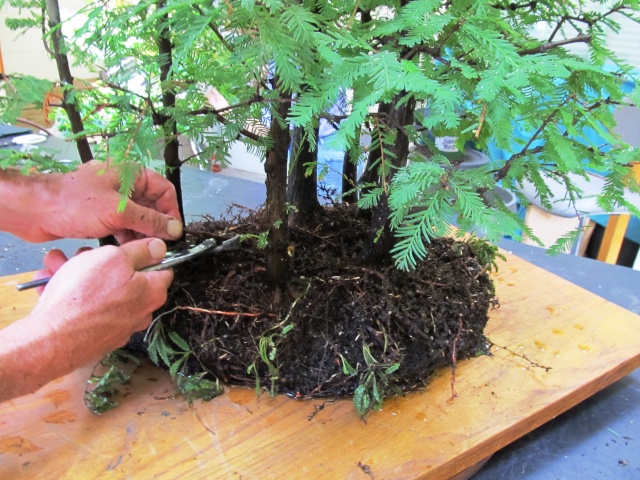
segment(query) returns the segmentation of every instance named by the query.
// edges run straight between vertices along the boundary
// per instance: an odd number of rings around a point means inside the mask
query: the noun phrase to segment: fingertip
[[[43,259],[43,265],[50,275],[56,272],[62,265],[68,261],[67,257],[61,250],[57,249],[53,249],[46,253]]]
[[[165,242],[157,238],[153,238],[148,240],[147,246],[149,250],[150,255],[153,262],[159,262],[163,260],[165,256],[167,249]]]
[[[66,260],[64,261],[68,260],[68,259],[65,254],[61,250],[57,249],[52,249],[45,253],[44,259],[45,258],[58,258]]]
[[[167,234],[170,238],[174,239],[178,239],[182,237],[183,233],[183,223],[178,220],[172,217],[167,224]]]

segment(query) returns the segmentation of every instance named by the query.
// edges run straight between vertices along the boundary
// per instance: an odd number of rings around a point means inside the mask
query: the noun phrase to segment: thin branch
[[[453,34],[459,30],[466,21],[466,19],[462,19],[455,24],[447,34],[442,37],[436,46],[432,47],[425,45],[417,45],[412,48],[402,56],[402,60],[411,60],[419,53],[425,53],[445,63],[449,63],[446,59],[442,58],[441,53],[442,49]]]
[[[49,46],[46,40],[46,36],[47,32],[46,25],[47,17],[46,13],[46,9],[43,7],[41,11],[42,16],[41,29],[43,44],[45,51],[51,55],[53,57],[55,57],[55,53],[53,49]]]
[[[233,53],[235,50],[233,45],[227,41],[219,30],[217,26],[212,22],[208,22],[208,27],[213,31],[215,36],[219,39],[222,44],[228,51]],[[263,81],[258,78],[257,85],[261,85],[264,90],[268,89],[267,85]],[[200,7],[194,4],[193,7],[199,14],[204,16],[204,13]],[[229,8],[232,7],[228,4]]]
[[[237,108],[245,106],[250,106],[256,103],[262,102],[266,99],[260,95],[254,95],[251,99],[244,101],[231,105],[217,109],[209,107],[201,108],[203,109],[194,110],[188,113],[190,115],[213,114],[217,115],[221,115],[226,112],[231,111]],[[273,100],[269,100],[269,102],[281,102],[283,99],[275,99]],[[287,99],[286,101],[291,101]]]
[[[548,40],[549,43],[552,42],[555,37],[561,29],[564,23],[568,21],[568,17],[567,16],[563,16],[558,23],[549,37]]]
[[[121,110],[123,106],[122,104],[107,103],[103,103],[98,105],[90,112],[86,115],[89,116],[98,113],[98,112],[107,108],[113,108]],[[133,104],[129,104],[126,106],[136,113],[141,113],[145,110]],[[59,106],[57,105],[50,105],[53,106]]]
[[[482,109],[481,115],[479,121],[478,127],[475,131],[474,135],[476,139],[479,138],[485,119],[487,107],[487,103],[484,103]]]
[[[113,83],[107,81],[106,78],[102,78],[103,82],[105,86],[114,90],[122,92],[140,98],[149,108],[154,119],[161,116],[157,112],[154,105],[152,100],[150,97],[146,97],[130,90]],[[134,111],[133,105],[130,105]]]
[[[620,4],[612,8],[608,11],[595,17],[592,19],[588,19],[583,17],[563,16],[556,26],[549,38],[549,43],[551,43],[565,22],[570,23],[572,27],[581,33],[581,30],[573,22],[578,22],[586,24],[590,28],[594,25],[600,22],[605,18],[615,13],[617,13],[629,7],[621,3]]]
[[[57,0],[46,0],[46,13],[47,21],[51,35],[51,39],[55,61],[62,85],[63,107],[67,114],[71,125],[72,132],[76,135],[84,132],[84,126],[76,102],[68,89],[74,88],[74,78],[70,69],[70,64],[67,54],[67,48],[65,40],[61,30],[60,8]],[[76,143],[81,160],[85,163],[93,159],[93,154],[86,137],[76,137]]]
[[[16,119],[16,122],[25,124],[46,132],[47,134],[51,136],[55,136],[52,132],[45,127],[37,123],[25,118],[20,117]]]
[[[227,48],[230,52],[234,52],[234,46],[228,42],[220,32],[217,27],[217,26],[210,22],[209,21],[208,26],[214,33],[226,49]],[[200,15],[204,16],[204,13],[201,8],[197,5],[193,5],[193,7]]]
[[[523,150],[513,155],[506,161],[504,166],[497,170],[492,172],[494,175],[494,179],[496,182],[506,177],[512,165],[515,160],[522,157],[527,154],[534,155],[545,150],[543,146],[539,146],[534,148],[527,151]]]
[[[529,55],[534,54],[543,53],[554,48],[571,44],[576,43],[590,43],[594,37],[581,33],[575,37],[568,39],[561,40],[554,42],[549,42],[538,46],[534,48],[522,50],[518,52],[521,55]]]
[[[146,97],[130,90],[113,83],[110,82],[105,79],[107,78],[103,78],[104,85],[114,90],[123,92],[137,97],[144,101],[146,103],[151,103],[151,101],[150,97]]]
[[[193,116],[211,114],[215,115],[217,120],[224,125],[226,125],[230,123],[228,119],[222,114],[224,113],[243,106],[248,106],[265,100],[261,95],[257,95],[246,101],[240,102],[239,103],[218,109],[211,108],[207,107],[189,112],[186,114]],[[261,140],[261,136],[244,128],[238,133],[256,142]],[[282,100],[284,99],[278,99],[274,100],[269,100],[269,102],[280,102],[278,103],[286,102],[291,103],[290,99]]]

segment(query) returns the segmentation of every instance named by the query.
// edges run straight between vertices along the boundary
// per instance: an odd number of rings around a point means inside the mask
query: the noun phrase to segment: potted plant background
[[[607,184],[600,200],[604,205],[624,202],[624,188],[637,188],[626,167],[639,153],[612,135],[614,106],[638,103],[638,90],[626,91],[623,84],[635,79],[633,69],[605,47],[605,29],[616,29],[616,15],[637,16],[639,2],[606,2],[602,5],[579,2],[509,2],[497,0],[331,1],[196,1],[88,2],[80,13],[85,23],[68,39],[61,34],[58,1],[0,1],[22,8],[20,18],[6,20],[12,29],[45,27],[44,41],[59,66],[62,105],[82,159],[107,158],[120,169],[123,196],[130,190],[135,171],[158,157],[159,143],[167,175],[182,197],[180,174],[179,136],[205,138],[207,147],[196,160],[205,161],[213,155],[224,163],[231,142],[240,140],[264,156],[267,196],[259,230],[246,234],[264,241],[264,282],[277,311],[273,325],[263,325],[253,338],[255,362],[247,364],[247,373],[275,393],[283,382],[281,354],[288,338],[301,328],[298,302],[319,295],[310,292],[312,282],[296,285],[292,230],[314,228],[327,219],[318,197],[318,131],[321,119],[337,128],[331,140],[344,151],[342,201],[354,205],[346,216],[363,216],[358,261],[361,269],[377,268],[384,285],[406,279],[438,283],[420,276],[438,239],[451,234],[454,221],[461,233],[480,229],[491,242],[504,235],[536,237],[519,218],[499,201],[488,206],[484,194],[499,185],[510,188],[532,181],[543,199],[549,198],[544,175],[563,180],[572,199],[581,197],[567,175],[591,169],[607,173]],[[393,376],[409,368],[407,355],[388,349],[394,336],[370,318],[373,334],[352,351],[333,351],[331,358],[338,376],[354,380],[345,391],[355,393],[356,407],[363,414],[394,388]],[[181,379],[205,380],[194,342],[165,317],[151,334],[154,356]],[[13,75],[1,79],[0,120],[13,123],[24,104],[41,102],[53,85],[27,76]],[[459,150],[470,144],[485,152],[491,145],[508,152],[506,158],[466,171],[438,152],[432,138],[455,137]],[[482,342],[476,337],[460,340],[471,328],[458,319],[438,320],[445,342],[431,354],[454,366],[457,356],[473,354]],[[70,56],[96,70],[100,76],[87,88],[75,89],[69,66]],[[479,269],[492,264],[496,249],[489,244],[475,240],[461,256],[475,259]],[[38,163],[39,158],[0,151],[2,165]],[[218,110],[208,103],[205,93],[211,85],[229,101],[229,106]],[[554,250],[563,251],[577,239],[578,231],[560,239]],[[429,158],[410,151],[410,144],[422,144],[433,153]],[[586,46],[587,59],[568,51],[574,43]],[[534,25],[547,25],[550,35],[534,38]],[[483,312],[494,302],[485,283],[478,288],[487,293]],[[406,285],[392,304],[408,303]],[[359,139],[364,132],[372,137],[366,148]],[[584,133],[588,128],[599,135],[597,143]],[[365,174],[356,177],[358,164]],[[204,322],[216,322],[210,314]],[[91,138],[101,140],[89,147]]]

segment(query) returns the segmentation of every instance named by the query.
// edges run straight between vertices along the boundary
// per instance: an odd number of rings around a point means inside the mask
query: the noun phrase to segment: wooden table
[[[82,395],[91,367],[83,368],[46,386],[37,393],[0,404],[0,479],[68,478],[253,479],[311,478],[316,479],[396,479],[469,477],[473,468],[499,449],[634,370],[640,363],[639,317],[510,254],[494,278],[502,307],[492,312],[486,333],[497,346],[492,354],[459,363],[456,384],[458,398],[450,402],[450,371],[441,371],[425,391],[387,400],[382,411],[370,413],[365,423],[356,414],[349,399],[326,404],[318,400],[296,401],[285,396],[256,398],[255,391],[235,388],[208,403],[196,402],[191,408],[181,398],[173,398],[173,387],[168,376],[149,365],[143,367],[126,390],[126,397],[118,408],[97,417],[83,406]],[[0,327],[27,313],[37,298],[34,292],[15,292],[15,284],[29,275],[0,278]]]

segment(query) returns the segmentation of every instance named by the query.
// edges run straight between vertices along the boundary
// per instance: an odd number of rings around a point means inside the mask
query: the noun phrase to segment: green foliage
[[[392,363],[381,363],[372,356],[369,346],[365,344],[363,347],[363,352],[365,363],[360,374],[358,386],[354,392],[353,403],[358,414],[363,417],[372,409],[380,409],[385,398],[391,389],[389,378],[394,372],[400,368],[400,363],[396,362]],[[350,366],[344,357],[341,356],[343,361],[343,371],[347,369],[349,376],[354,374],[358,371]]]
[[[369,151],[379,151],[382,157],[370,165],[380,176],[381,184],[362,185],[361,208],[375,208],[387,196],[392,210],[390,222],[398,238],[393,254],[400,268],[411,268],[423,258],[429,240],[448,233],[454,219],[462,230],[486,230],[489,239],[523,230],[522,222],[484,194],[499,184],[509,189],[528,179],[548,199],[544,173],[581,173],[587,168],[610,172],[611,184],[599,199],[603,205],[622,201],[622,164],[640,153],[611,136],[613,105],[633,103],[638,94],[625,92],[621,82],[636,79],[634,70],[605,47],[605,28],[617,30],[616,15],[635,16],[640,9],[637,2],[590,4],[567,2],[558,4],[532,3],[513,8],[509,3],[486,0],[383,2],[364,2],[355,12],[352,4],[284,0],[264,3],[236,1],[210,5],[171,0],[159,4],[149,0],[140,2],[89,2],[78,17],[86,19],[67,43],[77,62],[104,71],[94,88],[75,92],[85,123],[86,134],[105,139],[95,155],[122,165],[123,193],[127,193],[138,165],[145,165],[161,155],[156,146],[167,134],[167,126],[175,124],[178,132],[204,141],[203,159],[213,155],[224,164],[231,143],[249,122],[259,123],[265,111],[277,106],[282,92],[295,93],[288,123],[309,128],[348,92],[348,115],[339,121],[337,144],[355,150],[364,125],[374,137]],[[440,156],[413,156],[409,169],[396,149],[402,131],[414,142],[434,149],[429,136],[457,136],[461,148],[469,141],[484,150],[491,144],[510,153],[481,172],[459,173]],[[12,77],[0,96],[0,118],[6,122],[16,117],[22,104],[40,102],[47,85],[30,78]],[[374,111],[383,103],[398,108],[410,102],[416,103],[416,125],[392,123]],[[9,21],[11,27],[20,30],[42,24],[41,2],[12,0],[31,14]],[[204,93],[207,85],[215,86],[231,104],[222,116],[207,104]],[[171,57],[159,47],[162,35],[171,41]],[[592,145],[584,131],[598,132],[602,142]],[[546,39],[534,36],[540,24],[550,27]],[[259,149],[271,140],[240,139]],[[581,44],[589,56],[583,59],[569,48]],[[168,106],[162,101],[167,94],[177,94],[174,106]],[[169,69],[164,78],[159,74],[164,65]],[[514,124],[523,134],[514,138]],[[581,194],[569,185],[571,197]]]
[[[277,364],[277,342],[285,337],[289,331],[295,327],[292,323],[285,325],[278,325],[272,328],[281,328],[281,332],[275,332],[268,335],[266,333],[262,336],[258,338],[258,354],[261,361],[266,367],[268,372],[268,376],[270,383],[269,394],[274,397],[277,393],[277,384],[279,377],[279,368]],[[256,376],[256,393],[260,394],[260,378],[257,364],[255,362],[246,369],[248,373],[254,372]]]
[[[411,268],[424,257],[429,240],[449,233],[449,225],[456,221],[461,230],[482,229],[493,240],[504,234],[515,234],[524,228],[521,220],[507,212],[499,199],[490,200],[485,193],[499,184],[509,188],[526,179],[532,181],[543,196],[549,194],[541,172],[582,173],[586,167],[610,173],[611,188],[602,194],[601,203],[624,203],[619,186],[624,174],[616,168],[626,163],[609,146],[626,147],[610,133],[614,123],[612,113],[613,105],[630,103],[621,83],[635,79],[635,72],[604,47],[602,27],[615,27],[615,13],[622,10],[631,14],[638,11],[638,4],[618,4],[591,11],[584,4],[526,5],[515,9],[492,2],[464,1],[445,4],[425,1],[391,6],[385,14],[372,17],[365,30],[354,24],[350,31],[337,33],[328,31],[317,37],[327,65],[311,90],[302,93],[292,110],[293,123],[301,126],[329,107],[341,90],[353,90],[352,112],[341,126],[341,139],[348,148],[358,125],[372,118],[371,106],[391,100],[396,93],[411,96],[428,108],[428,114],[416,116],[424,128],[436,136],[457,136],[460,147],[470,140],[482,149],[492,143],[512,155],[482,171],[470,173],[456,172],[439,156],[412,158],[416,162],[407,168],[390,154],[397,136],[385,135],[370,147],[382,151],[383,158],[376,168],[388,172],[399,166],[392,183],[368,189],[359,202],[362,208],[375,208],[382,196],[388,193],[392,225],[399,239],[393,252],[399,268]],[[547,23],[555,33],[547,38],[534,38],[535,24]],[[583,42],[591,55],[586,61],[566,47]],[[597,132],[603,142],[591,144],[585,131]],[[513,138],[515,123],[524,136]],[[571,184],[569,194],[578,198],[579,193]],[[430,144],[422,132],[421,144]]]
[[[241,241],[244,241],[243,242],[247,239],[252,239],[256,240],[258,249],[262,249],[266,248],[267,244],[268,230],[264,232],[262,232],[259,234],[243,234],[242,237]]]
[[[54,87],[51,81],[39,79],[32,76],[21,75],[11,76],[11,79],[0,83],[0,122],[10,124],[14,123],[22,111],[29,106],[36,108],[42,108],[45,95]]]
[[[96,373],[94,368],[91,378],[88,381],[88,386],[84,394],[84,402],[88,409],[94,413],[99,414],[103,413],[116,407],[119,404],[113,398],[118,388],[128,382],[131,377],[131,372],[139,363],[139,359],[130,353],[120,349],[109,353],[100,363],[99,366],[106,369],[103,373]]]
[[[41,148],[33,150],[29,150],[25,151],[8,148],[2,148],[0,151],[0,169],[17,168],[25,175],[35,171],[66,172],[73,170],[75,167],[75,163],[62,163],[55,158],[55,152],[51,152]]]
[[[277,394],[279,374],[279,368],[277,355],[278,345],[295,326],[293,323],[289,323],[291,315],[295,308],[308,292],[312,282],[309,282],[305,290],[292,304],[288,313],[283,320],[273,326],[267,331],[262,334],[258,339],[257,347],[258,359],[247,367],[247,374],[254,373],[256,380],[256,394],[260,396],[261,390],[260,380],[261,376],[261,371],[258,360],[267,368],[267,373],[270,383],[269,393],[273,396]]]
[[[472,253],[476,258],[481,266],[485,266],[488,271],[498,271],[499,269],[496,259],[500,259],[506,262],[506,257],[499,252],[499,248],[495,245],[481,238],[473,236],[466,241]]]
[[[195,399],[210,400],[223,393],[223,389],[219,384],[217,380],[213,381],[205,378],[206,372],[202,372],[195,374],[188,373],[188,360],[193,354],[193,347],[175,331],[167,331],[161,321],[161,317],[157,317],[147,331],[145,338],[148,345],[148,353],[151,360],[157,365],[163,364],[169,368],[169,374],[174,378],[179,392],[185,395],[190,405]]]
[[[180,376],[177,384],[179,392],[185,396],[189,404],[192,404],[194,400],[200,399],[198,400],[208,401],[224,393],[224,389],[216,378],[215,382],[205,378],[206,372],[202,372],[198,374],[192,375]]]

